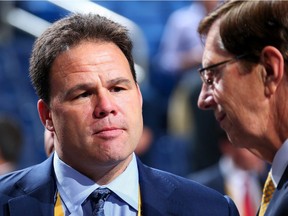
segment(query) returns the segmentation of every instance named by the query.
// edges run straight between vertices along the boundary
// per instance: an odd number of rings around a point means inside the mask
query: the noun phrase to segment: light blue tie
[[[92,216],[105,216],[104,211],[104,203],[107,199],[111,193],[111,191],[107,188],[99,188],[94,191],[93,191],[89,197],[90,197],[92,208]]]

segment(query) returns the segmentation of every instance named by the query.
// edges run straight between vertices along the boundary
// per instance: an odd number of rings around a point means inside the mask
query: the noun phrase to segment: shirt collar
[[[139,189],[138,170],[136,158],[134,154],[133,155],[132,160],[124,172],[120,175],[114,180],[107,185],[105,186],[108,188],[118,195],[118,196],[136,210],[138,210],[138,205]]]
[[[90,179],[77,171],[62,161],[55,151],[54,158],[54,167],[56,178],[57,187],[63,201],[67,209],[71,212],[75,212],[79,211],[78,209],[88,196],[96,189],[100,186]],[[138,171],[136,158],[134,153],[131,161],[123,173],[107,185],[103,185],[102,187],[107,187],[116,194],[124,201],[136,210],[138,210],[139,183],[138,178]]]
[[[274,183],[275,187],[277,187],[286,168],[288,164],[288,156],[287,158],[288,152],[288,138],[277,152],[273,160],[272,165],[272,179]]]

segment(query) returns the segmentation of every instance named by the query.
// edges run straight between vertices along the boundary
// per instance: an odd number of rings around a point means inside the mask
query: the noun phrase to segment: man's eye
[[[92,94],[89,92],[84,92],[80,94],[75,98],[83,98],[88,97]]]
[[[112,90],[109,91],[114,92],[119,92],[125,89],[122,87],[117,86],[110,89]]]
[[[213,74],[217,73],[217,68],[212,68],[207,70],[207,74],[211,75],[215,75]]]
[[[214,76],[215,72],[214,69],[209,70],[211,69],[207,70],[206,71],[205,75],[204,73],[205,81],[208,85],[212,85],[213,84]]]
[[[216,74],[217,75],[219,73],[219,69],[217,68],[212,68],[206,71],[206,76],[210,78],[214,78]]]
[[[205,76],[206,78],[210,78],[214,76],[214,71],[212,70],[206,70]]]

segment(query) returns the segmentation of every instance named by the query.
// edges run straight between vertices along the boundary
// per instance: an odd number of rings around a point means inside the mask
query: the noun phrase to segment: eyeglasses
[[[217,72],[216,68],[222,65],[229,63],[233,61],[236,61],[243,58],[247,56],[249,54],[243,54],[241,55],[235,56],[234,58],[230,59],[214,64],[211,65],[207,67],[198,69],[199,72],[202,80],[205,84],[210,85],[212,85],[214,81],[214,77],[216,72]]]

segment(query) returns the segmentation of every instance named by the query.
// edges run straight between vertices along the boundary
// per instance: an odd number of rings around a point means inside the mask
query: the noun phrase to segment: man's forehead
[[[217,56],[221,57],[222,56],[229,56],[229,54],[225,49],[222,42],[219,31],[220,24],[220,20],[218,20],[214,22],[209,31],[206,38],[205,47],[203,55],[203,63],[209,62]]]

